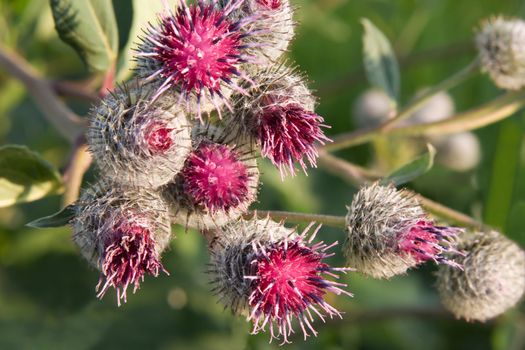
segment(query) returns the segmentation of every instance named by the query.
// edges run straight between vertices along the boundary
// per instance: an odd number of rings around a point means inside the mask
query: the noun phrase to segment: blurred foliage
[[[36,202],[0,209],[0,349],[274,349],[278,344],[268,344],[268,335],[249,336],[249,324],[222,309],[211,294],[206,271],[208,256],[203,239],[195,232],[174,228],[177,238],[164,258],[164,264],[172,275],[146,279],[140,291],[119,309],[111,292],[103,301],[96,300],[94,289],[99,275],[80,258],[71,241],[69,228],[38,230],[25,227],[26,223],[59,210],[60,197],[50,197]],[[474,0],[305,0],[296,2],[297,37],[289,54],[309,76],[320,98],[319,112],[332,127],[331,135],[355,128],[348,110],[358,94],[368,87],[364,76],[360,18],[369,18],[391,41],[399,59],[402,79],[400,101],[405,104],[419,88],[434,84],[465,66],[473,57],[472,30],[483,18],[500,13],[508,15],[525,14],[525,5],[517,0],[479,2]],[[405,310],[437,310],[439,303],[433,284],[433,270],[431,266],[388,281],[376,281],[350,273],[345,280],[355,295],[353,299],[337,298],[330,301],[346,313],[344,320],[328,320],[326,326],[317,321],[319,336],[304,343],[299,334],[288,348],[293,349],[523,349],[525,340],[525,318],[522,308],[484,325],[461,322],[441,314],[419,315]],[[483,219],[525,246],[525,145],[524,141],[525,115],[521,113],[505,121],[476,131],[482,143],[483,158],[479,167],[470,173],[456,173],[438,165],[410,185],[433,200]],[[48,0],[11,0],[0,2],[0,40],[18,51],[49,79],[84,80],[91,76],[77,54],[57,37]],[[70,152],[67,144],[44,119],[19,83],[0,71],[0,144],[24,144],[58,168],[63,168]],[[355,189],[319,169],[281,183],[278,173],[263,161],[263,184],[258,208],[306,211],[343,215]],[[485,77],[479,76],[451,91],[459,110],[470,108],[497,96],[498,92]],[[133,21],[130,1],[114,1],[121,49],[125,51]],[[340,152],[341,156],[362,165],[372,164],[373,147],[367,145]],[[90,106],[85,100],[69,99],[67,104],[83,116]],[[343,240],[343,232],[326,228],[319,234],[326,240]],[[339,253],[334,259],[334,264],[343,264]],[[86,181],[94,176],[89,172]]]

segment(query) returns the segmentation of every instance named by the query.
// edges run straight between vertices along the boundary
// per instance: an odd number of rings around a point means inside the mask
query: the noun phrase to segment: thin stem
[[[346,181],[355,187],[359,187],[364,183],[368,181],[373,181],[382,177],[382,175],[360,166],[354,164],[325,152],[319,152],[318,164],[329,173],[341,177]]]
[[[477,230],[482,230],[487,227],[482,223],[471,217],[467,215],[452,209],[418,194],[416,197],[422,207],[426,209],[430,213],[437,217],[443,218],[450,223]]]
[[[394,135],[411,136],[425,136],[450,134],[477,129],[497,122],[512,115],[525,106],[525,91],[509,92],[480,107],[458,114],[452,118],[432,123],[411,125],[397,128],[391,130],[390,134]]]
[[[414,53],[409,56],[401,56],[399,59],[399,64],[401,68],[409,68],[426,63],[438,60],[456,59],[459,57],[474,53],[475,49],[470,41],[465,41],[428,49],[423,51]],[[347,92],[349,88],[362,85],[360,83],[366,79],[364,68],[360,68],[340,78],[321,83],[317,89],[319,96],[333,96],[343,92]]]
[[[92,161],[92,157],[88,150],[87,146],[82,140],[78,140],[74,148],[69,162],[64,173],[63,178],[65,185],[65,192],[62,199],[64,207],[76,201],[78,198],[83,177],[85,173],[88,169]]]
[[[334,142],[321,147],[319,151],[334,151],[363,144],[371,141],[377,137],[385,135],[419,136],[442,135],[477,129],[499,121],[512,115],[525,106],[525,90],[514,92],[508,92],[479,107],[456,115],[450,118],[436,122],[423,124],[409,125],[383,130],[385,123],[375,128],[362,129],[338,135],[333,138]]]
[[[325,167],[327,171],[345,180],[354,185],[361,185],[369,181],[374,181],[381,177],[380,175],[369,171],[340,158],[336,157],[332,155],[322,154],[323,161],[319,163],[321,167]],[[475,229],[482,229],[487,227],[484,224],[469,216],[431,200],[417,193],[416,197],[421,205],[430,213],[451,223],[465,227]],[[357,175],[355,171],[360,171]]]
[[[341,216],[324,215],[292,212],[278,211],[272,211],[257,210],[253,211],[250,211],[243,216],[247,219],[255,217],[260,218],[264,218],[269,217],[274,220],[278,221],[282,220],[295,223],[304,223],[315,222],[323,224],[327,226],[344,229],[346,226],[345,221],[345,217]]]
[[[478,58],[470,64],[452,76],[430,88],[421,95],[398,112],[396,116],[382,125],[382,129],[385,130],[392,128],[393,125],[400,121],[408,118],[416,111],[434,96],[442,91],[446,91],[458,85],[469,78],[480,72]]]
[[[22,82],[33,99],[48,120],[60,133],[66,139],[73,143],[83,134],[84,128],[84,121],[59,100],[52,87],[49,83],[40,77],[39,73],[34,70],[25,59],[0,44],[0,67]]]
[[[78,99],[87,101],[92,103],[98,101],[100,98],[89,89],[83,86],[83,84],[77,82],[61,81],[50,81],[49,83],[53,88],[56,93],[60,96],[78,98]]]

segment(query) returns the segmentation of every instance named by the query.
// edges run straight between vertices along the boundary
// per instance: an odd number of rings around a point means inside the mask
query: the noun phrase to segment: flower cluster
[[[156,276],[165,269],[160,261],[160,256],[170,242],[170,224],[174,223],[206,232],[215,232],[216,240],[212,253],[220,295],[234,309],[241,304],[249,308],[255,333],[271,324],[272,337],[281,337],[287,342],[292,330],[292,319],[296,317],[305,335],[313,333],[311,312],[332,317],[342,315],[324,300],[325,293],[350,294],[341,288],[346,285],[326,279],[348,268],[333,268],[326,262],[328,245],[317,243],[294,231],[272,221],[245,220],[240,218],[257,198],[259,187],[258,155],[268,158],[281,172],[282,176],[295,173],[296,163],[306,172],[307,164],[315,166],[317,155],[315,145],[330,141],[323,133],[324,119],[314,112],[315,102],[303,75],[280,59],[294,35],[293,9],[287,0],[207,0],[189,3],[183,0],[174,9],[166,8],[155,23],[149,24],[135,49],[136,75],[131,82],[123,83],[91,109],[86,139],[101,177],[99,183],[85,190],[75,205],[74,240],[87,260],[102,272],[97,289],[100,298],[112,287],[116,290],[118,303],[126,300],[129,286],[135,292],[146,275]],[[236,285],[231,285],[232,279],[221,279],[234,272]]]
[[[91,109],[86,139],[101,177],[95,185],[85,190],[74,206],[73,238],[85,258],[102,273],[96,290],[102,298],[112,286],[116,291],[118,304],[126,301],[128,287],[136,292],[146,275],[157,276],[166,270],[161,262],[161,255],[171,241],[171,223],[199,230],[209,241],[214,289],[221,301],[235,313],[246,313],[255,333],[269,329],[271,336],[288,343],[297,323],[305,337],[318,334],[313,327],[314,317],[341,317],[341,313],[325,300],[328,293],[352,296],[337,279],[350,267],[335,268],[326,261],[336,243],[313,242],[320,225],[310,234],[313,224],[300,233],[270,219],[262,220],[247,213],[249,206],[257,200],[259,185],[258,155],[269,159],[283,176],[295,175],[297,164],[305,173],[308,166],[316,166],[317,146],[331,141],[324,133],[326,126],[323,118],[315,113],[315,99],[308,88],[304,77],[294,67],[281,59],[293,36],[292,8],[287,0],[202,0],[190,4],[181,0],[175,9],[167,9],[145,31],[136,49],[137,71],[133,80],[120,86]],[[374,277],[387,278],[428,261],[433,261],[461,272],[462,266],[454,258],[465,255],[454,243],[463,229],[438,225],[424,213],[418,202],[409,192],[386,185],[374,184],[363,188],[355,195],[346,219],[347,235],[344,250],[349,266]]]

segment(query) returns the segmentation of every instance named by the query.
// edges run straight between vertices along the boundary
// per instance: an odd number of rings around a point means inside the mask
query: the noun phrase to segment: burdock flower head
[[[90,113],[90,126],[86,135],[89,148],[100,171],[113,182],[142,187],[156,188],[167,183],[180,171],[191,148],[191,143],[189,121],[178,107],[174,98],[169,96],[162,96],[151,105],[150,101],[153,92],[150,88],[141,86],[137,82],[122,86],[102,100],[100,104],[92,109]]]
[[[247,89],[247,94],[234,97],[234,108],[235,112],[232,118],[232,129],[236,128],[253,138],[260,146],[262,156],[267,158],[280,170],[282,178],[289,172],[294,176],[297,162],[306,173],[306,162],[309,162],[311,166],[315,166],[318,154],[316,150],[316,143],[323,144],[329,140],[321,129],[328,126],[324,124],[324,119],[314,112],[315,100],[304,82],[303,77],[292,68],[280,64],[254,72],[255,81],[252,87]]]
[[[459,248],[467,252],[466,256],[458,257],[458,263],[463,264],[464,270],[454,269],[444,265],[439,269],[437,285],[443,305],[457,317],[468,320],[485,321],[501,314],[516,304],[521,298],[525,291],[525,252],[516,244],[498,232],[492,231],[466,235],[459,243]]]
[[[346,218],[347,230],[347,237],[344,247],[344,251],[349,265],[355,267],[359,272],[378,278],[389,278],[395,275],[403,273],[408,269],[429,260],[439,263],[443,263],[456,268],[460,268],[459,264],[448,258],[448,253],[462,254],[454,246],[456,237],[462,230],[454,227],[438,226],[426,216],[419,204],[412,194],[405,190],[396,190],[393,185],[383,186],[376,183],[364,187],[355,195]]]
[[[228,141],[226,133],[221,129],[207,125],[203,126],[199,125],[194,127],[193,138],[194,147],[187,159],[184,167],[174,181],[163,189],[164,193],[171,205],[174,221],[180,224],[201,229],[206,229],[220,226],[239,217],[257,197],[259,174],[255,157],[250,146],[243,144],[236,144]]]
[[[217,0],[201,1],[187,5],[185,0],[181,0],[174,13],[168,9],[160,16],[157,24],[149,27],[136,51],[138,75],[147,81],[155,81],[159,86],[155,97],[167,90],[177,91],[185,105],[201,119],[201,112],[220,108],[221,103],[226,102],[225,98],[236,86],[233,78],[243,75],[241,65],[254,59],[248,50],[253,45],[246,41],[254,33],[242,29],[254,21],[253,17],[234,18],[231,14],[244,4],[244,0],[229,1],[224,7],[218,7]]]
[[[294,35],[294,31],[293,10],[288,0],[244,0],[243,4],[238,9],[232,13],[232,17],[239,19],[250,17],[255,19],[241,30],[258,34],[247,36],[245,40],[253,45],[249,52],[258,57],[259,64],[267,64],[280,58],[287,49]],[[219,5],[222,9],[233,0],[218,0]]]
[[[253,322],[253,334],[270,329],[271,339],[282,338],[285,343],[293,331],[292,324],[295,318],[301,328],[305,338],[310,334],[318,334],[312,326],[313,318],[312,312],[324,320],[325,315],[341,317],[341,313],[325,301],[324,296],[329,293],[352,295],[341,288],[347,285],[326,279],[326,275],[337,279],[340,272],[346,272],[349,268],[333,268],[323,260],[332,255],[326,251],[338,243],[327,245],[323,242],[312,243],[319,226],[307,237],[313,223],[300,234],[277,223],[270,220],[253,220],[248,221],[241,220],[216,231],[216,239],[211,252],[211,271],[214,276],[213,282],[215,291],[223,303],[235,313],[243,312],[248,315],[248,320]]]
[[[525,86],[525,22],[520,19],[504,18],[499,16],[485,21],[482,25],[476,36],[476,43],[479,53],[483,70],[489,74],[495,85],[503,89],[514,90],[518,90]]]
[[[126,301],[128,287],[132,287],[134,292],[138,289],[146,274],[157,276],[162,271],[166,272],[160,261],[160,254],[168,246],[171,234],[168,209],[166,203],[156,194],[150,191],[144,192],[107,183],[100,183],[84,191],[75,205],[76,215],[72,222],[74,229],[73,239],[83,256],[95,267],[102,272],[97,287],[98,297],[102,298],[111,286],[117,291],[117,302]]]

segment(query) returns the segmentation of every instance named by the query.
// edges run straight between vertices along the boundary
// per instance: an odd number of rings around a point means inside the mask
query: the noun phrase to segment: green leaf
[[[391,99],[393,104],[396,105],[398,100],[399,94],[400,79],[399,66],[390,42],[382,32],[371,22],[364,17],[361,21],[364,28],[363,41],[363,55],[366,74],[369,81],[372,85],[383,90]]]
[[[505,232],[507,231],[507,225],[516,187],[521,179],[518,177],[519,163],[521,157],[523,130],[519,123],[511,119],[502,122],[499,126],[499,132],[497,139],[490,178],[490,184],[484,208],[484,222]]]
[[[61,193],[64,189],[60,175],[56,169],[39,155],[29,150],[27,147],[14,145],[0,147],[0,207],[4,207],[19,203],[34,201],[50,195]]]
[[[90,69],[94,71],[105,72],[113,68],[116,62],[118,47],[118,30],[111,0],[50,0],[51,7],[55,23],[55,27],[61,39],[74,48],[88,67]]]
[[[427,144],[428,151],[416,159],[396,170],[380,182],[384,185],[392,183],[397,186],[407,183],[429,171],[432,168],[436,151],[432,145]]]
[[[60,211],[51,215],[37,219],[25,225],[34,228],[49,228],[60,227],[66,225],[74,218],[75,214],[74,205],[69,205],[64,208]]]
[[[162,1],[150,1],[146,3],[144,0],[132,0],[133,10],[133,19],[131,25],[127,44],[123,49],[119,61],[119,67],[117,75],[117,81],[123,81],[130,77],[137,61],[133,59],[133,48],[136,48],[138,41],[138,36],[148,27],[148,23],[155,24],[157,20],[157,15],[163,12],[164,8]],[[180,0],[168,0],[171,9],[175,8],[179,1]]]

